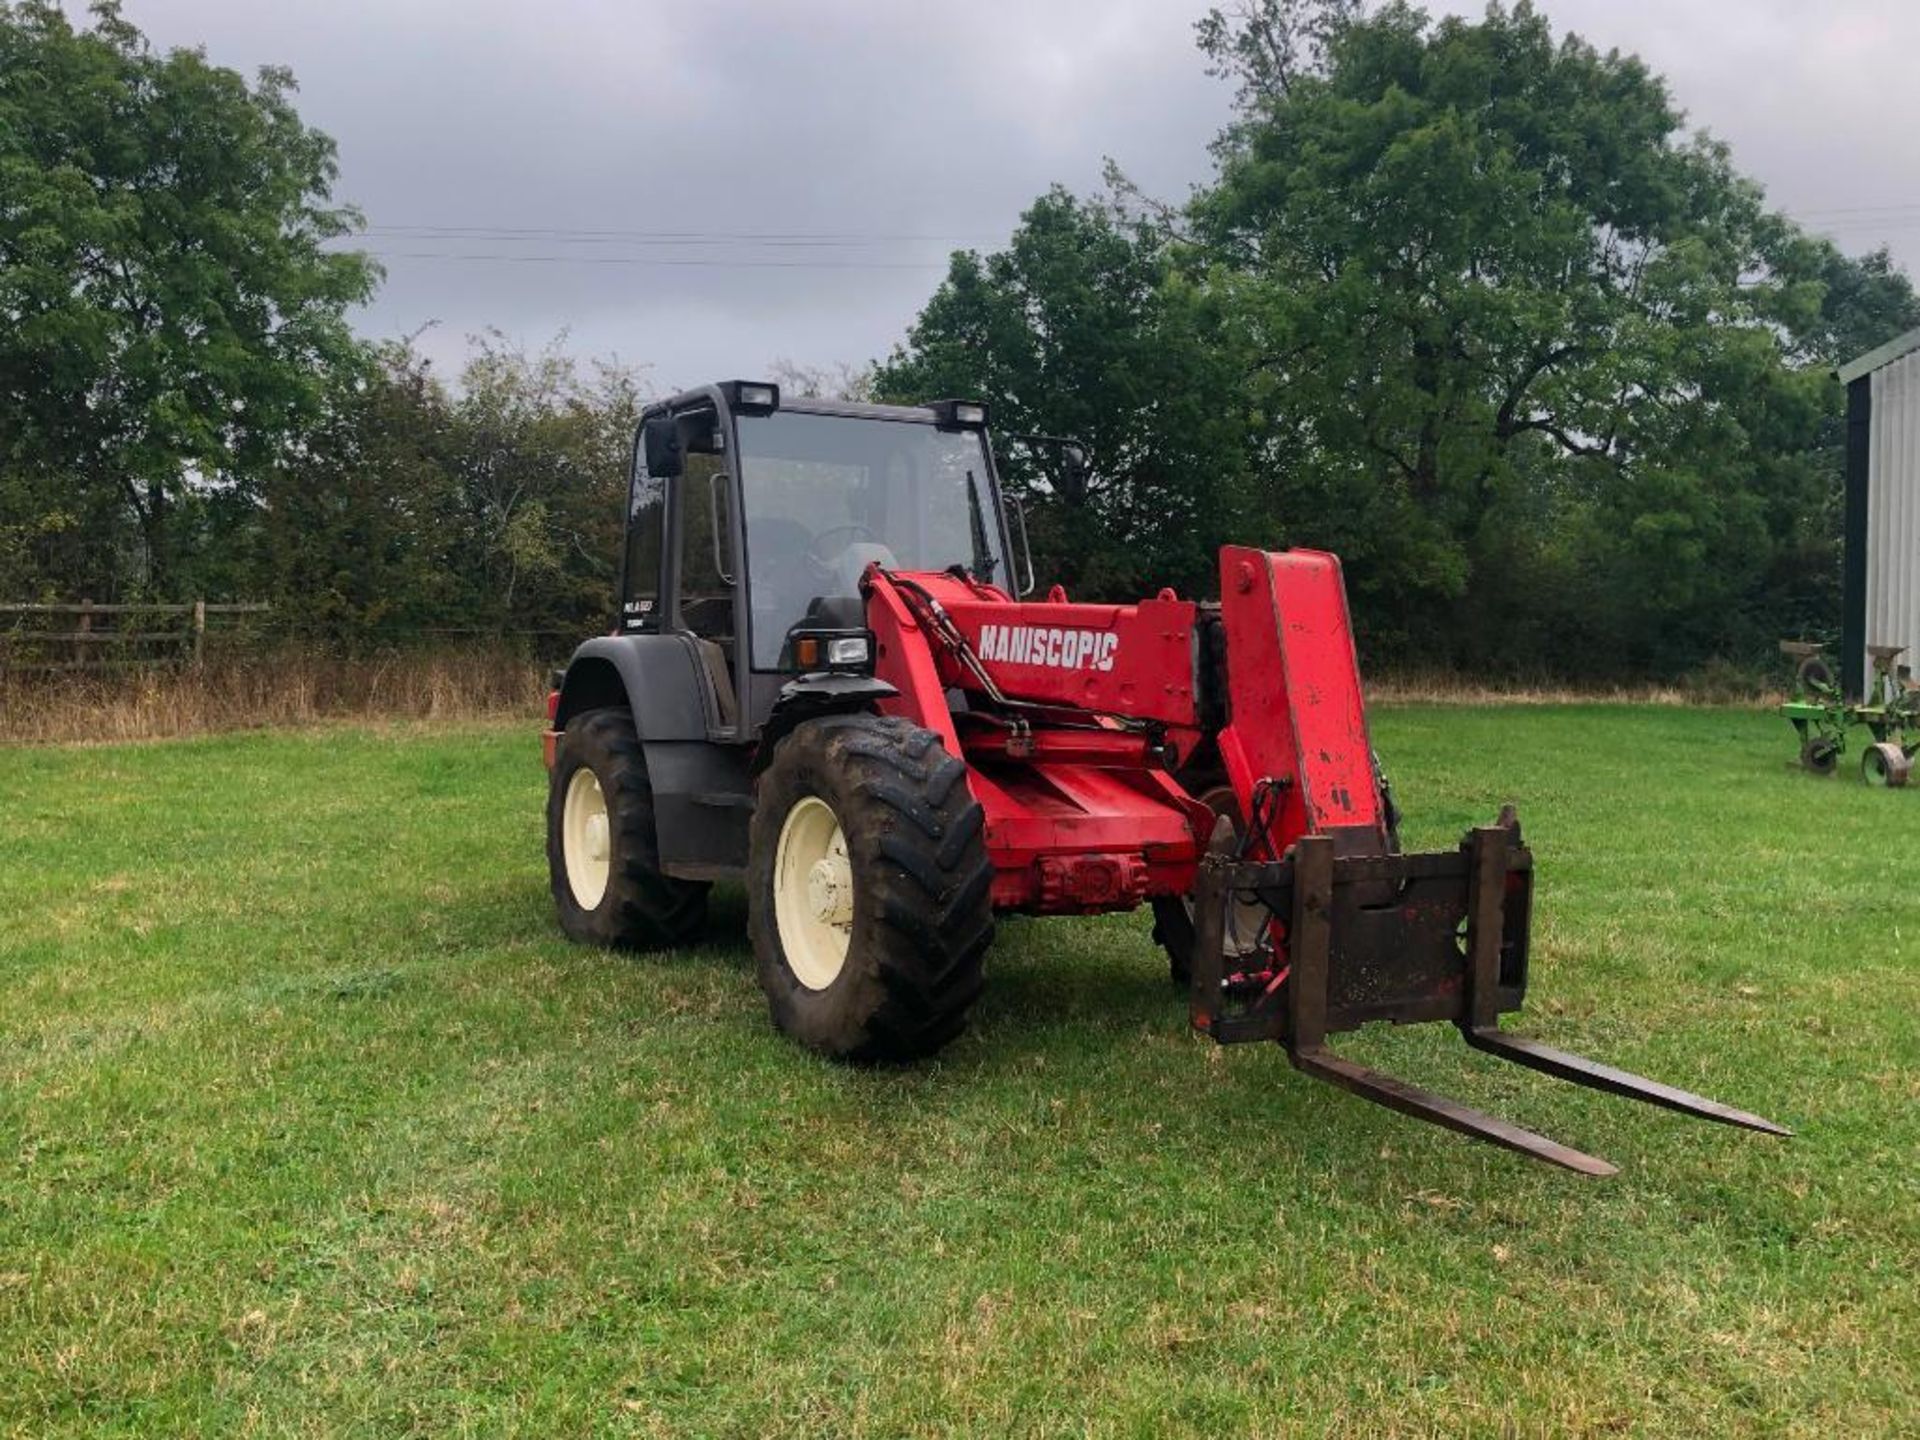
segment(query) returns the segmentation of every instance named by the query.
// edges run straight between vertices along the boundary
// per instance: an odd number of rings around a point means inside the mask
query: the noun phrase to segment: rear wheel
[[[775,1026],[810,1048],[836,1058],[867,1062],[910,1060],[933,1053],[959,1034],[983,983],[982,960],[993,935],[992,872],[985,847],[983,813],[966,785],[966,766],[946,752],[936,735],[906,721],[861,714],[825,717],[801,725],[782,741],[760,781],[750,833],[749,924],[759,976]]]
[[[626,709],[598,709],[573,718],[562,737],[551,776],[547,820],[550,881],[562,930],[572,939],[591,944],[637,949],[667,949],[696,939],[705,922],[708,884],[674,878],[661,873],[650,782],[631,715]]]

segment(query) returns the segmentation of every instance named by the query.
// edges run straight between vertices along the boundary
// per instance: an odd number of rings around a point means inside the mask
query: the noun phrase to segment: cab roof
[[[934,424],[941,418],[933,407],[924,405],[890,405],[836,398],[791,396],[781,391],[776,412],[784,412]],[[714,402],[717,392],[724,392],[743,384],[759,384],[764,382],[728,381],[691,388],[666,399],[647,405],[646,412],[652,413],[662,410],[677,412]]]

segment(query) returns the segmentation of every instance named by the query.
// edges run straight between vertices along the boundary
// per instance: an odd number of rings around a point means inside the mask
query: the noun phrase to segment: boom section
[[[1178,785],[1171,772],[1192,753],[1201,736],[1196,674],[1196,605],[1166,596],[1134,605],[1022,604],[991,585],[946,573],[896,572],[874,567],[866,574],[867,620],[875,638],[875,674],[899,692],[881,707],[933,731],[969,765],[967,782],[982,807],[996,909],[1044,913],[1087,913],[1131,909],[1149,898],[1188,893],[1213,816]]]
[[[1244,813],[1263,824],[1266,855],[1275,860],[1304,835],[1330,835],[1342,855],[1382,855],[1389,849],[1386,805],[1370,739],[1340,564],[1330,553],[1301,549],[1277,553],[1230,545],[1220,550],[1221,620],[1225,634],[1229,721],[1219,736],[1219,751]]]
[[[943,685],[982,700],[1002,700],[1119,717],[1190,730],[1199,729],[1197,603],[1165,593],[1130,605],[1069,603],[1059,591],[1046,602],[1020,602],[991,584],[946,573],[886,572],[869,577],[870,594],[936,628],[944,616],[953,634],[933,646]]]

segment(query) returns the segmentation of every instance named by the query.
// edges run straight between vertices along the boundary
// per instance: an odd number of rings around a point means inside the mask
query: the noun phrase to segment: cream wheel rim
[[[604,899],[610,876],[610,818],[604,793],[595,773],[584,765],[571,776],[565,797],[562,830],[563,851],[567,880],[576,903],[585,911],[594,911]]]
[[[845,835],[831,807],[816,796],[804,796],[790,809],[782,825],[775,852],[773,877],[775,918],[782,951],[796,979],[809,990],[820,991],[830,986],[843,970],[848,954],[854,911],[854,888]]]

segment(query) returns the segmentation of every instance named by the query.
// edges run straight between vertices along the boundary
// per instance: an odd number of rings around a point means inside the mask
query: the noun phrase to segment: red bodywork
[[[1132,605],[1070,604],[1057,589],[1045,603],[1020,603],[995,587],[948,574],[869,572],[867,614],[876,639],[875,673],[900,691],[884,708],[932,730],[969,763],[972,790],[984,810],[996,908],[1043,913],[1080,913],[1131,908],[1148,897],[1187,895],[1216,819],[1172,774],[1211,739],[1245,816],[1256,813],[1255,790],[1271,787],[1265,840],[1274,857],[1305,832],[1331,832],[1344,853],[1385,853],[1384,806],[1375,775],[1338,560],[1318,551],[1274,553],[1231,546],[1222,550],[1220,624],[1225,631],[1227,719],[1211,730],[1202,714],[1205,617],[1200,606],[1170,593]]]
[[[1152,897],[1190,897],[1189,1011],[1194,1027],[1223,1043],[1278,1040],[1296,1067],[1378,1104],[1585,1174],[1612,1174],[1609,1163],[1343,1058],[1325,1048],[1328,1035],[1375,1022],[1451,1021],[1476,1049],[1594,1088],[1749,1129],[1789,1134],[1771,1121],[1502,1031],[1499,1015],[1520,1008],[1526,984],[1532,861],[1511,808],[1446,852],[1399,854],[1368,733],[1340,565],[1330,553],[1222,549],[1218,612],[1167,592],[1134,605],[1070,604],[1058,587],[1045,603],[1025,603],[964,575],[868,569],[863,581],[877,677],[894,688],[881,707],[933,731],[967,766],[967,780],[982,809],[995,908],[1059,915],[1129,909]],[[1212,789],[1224,773],[1242,820],[1238,854],[1213,853],[1219,816],[1175,776]],[[1269,944],[1227,943],[1228,912],[1256,904]],[[555,696],[549,699],[548,763],[553,757]]]

